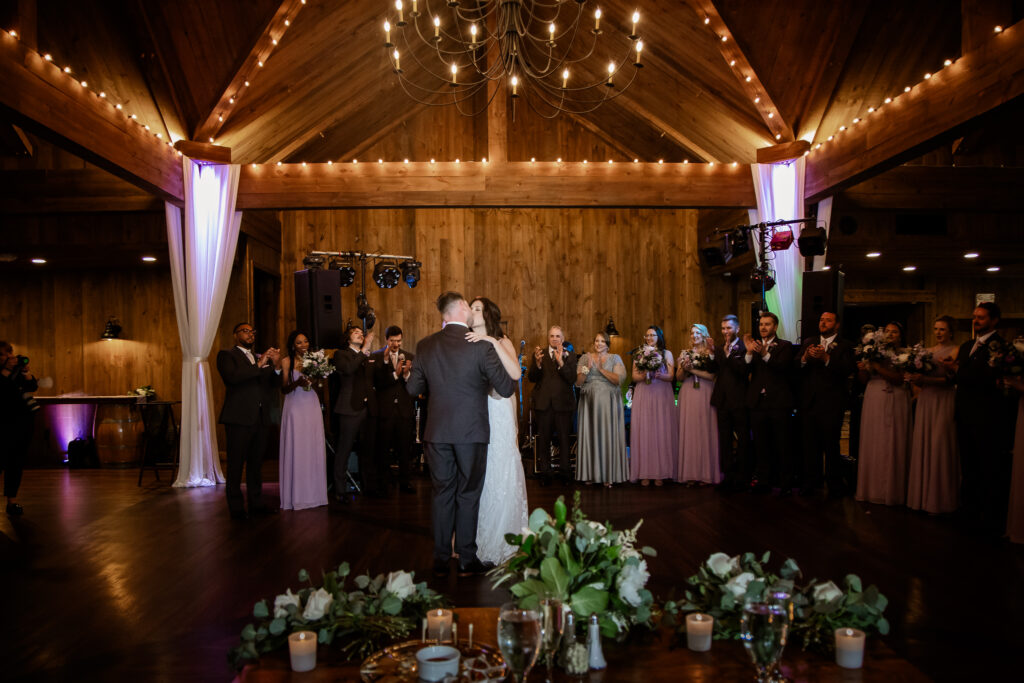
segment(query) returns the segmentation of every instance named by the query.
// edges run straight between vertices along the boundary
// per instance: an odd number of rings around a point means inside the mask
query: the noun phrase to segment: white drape
[[[221,317],[237,242],[242,214],[235,211],[239,174],[239,165],[198,164],[184,156],[183,162],[185,205],[185,222],[183,235],[181,210],[170,204],[165,205],[175,307],[182,350],[182,415],[179,469],[174,487],[214,486],[225,481],[220,467],[211,386],[211,371],[208,358]]]
[[[792,161],[774,164],[753,164],[752,169],[757,205],[756,221],[752,215],[751,222],[768,222],[778,220],[790,220],[804,217],[804,182],[805,162],[802,157]],[[775,271],[776,286],[765,295],[768,309],[780,318],[778,337],[796,342],[799,338],[799,319],[802,295],[802,259],[794,239],[794,244],[785,251],[770,252],[771,264]],[[791,226],[795,237],[799,232],[799,226]],[[760,252],[758,241],[754,239],[756,250]]]

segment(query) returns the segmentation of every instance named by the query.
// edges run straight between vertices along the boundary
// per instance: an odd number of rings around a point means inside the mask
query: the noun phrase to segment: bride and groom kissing
[[[513,345],[500,328],[500,309],[488,299],[478,298],[469,303],[457,292],[445,292],[436,300],[444,328],[418,342],[415,362],[406,387],[410,395],[428,394],[428,412],[423,439],[433,487],[432,511],[434,574],[439,577],[448,576],[453,553],[459,557],[459,576],[485,573],[489,564],[502,561],[514,550],[504,542],[505,533],[519,533],[527,523],[525,479],[519,454],[514,389],[521,370]]]

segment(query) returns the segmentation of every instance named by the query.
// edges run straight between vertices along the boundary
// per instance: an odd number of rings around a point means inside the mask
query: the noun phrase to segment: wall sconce
[[[619,336],[619,332],[616,327],[611,316],[605,328],[605,332],[610,336]]]
[[[110,317],[107,322],[101,336],[101,340],[110,340],[119,339],[122,329],[121,325],[116,317]]]

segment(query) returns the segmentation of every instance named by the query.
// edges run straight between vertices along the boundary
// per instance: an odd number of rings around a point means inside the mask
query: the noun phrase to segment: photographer
[[[7,499],[6,511],[9,516],[23,515],[23,508],[15,502],[33,430],[33,414],[39,408],[31,394],[39,387],[28,366],[29,358],[15,354],[11,344],[0,340],[0,431],[5,442],[4,448],[0,449],[0,469],[4,474],[4,493]]]

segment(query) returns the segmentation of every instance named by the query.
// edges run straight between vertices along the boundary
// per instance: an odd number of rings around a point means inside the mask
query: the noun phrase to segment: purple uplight
[[[47,422],[52,429],[56,447],[63,456],[64,462],[67,462],[67,456],[68,444],[74,439],[91,437],[93,433],[93,425],[97,404],[74,404],[55,404],[45,406]]]

